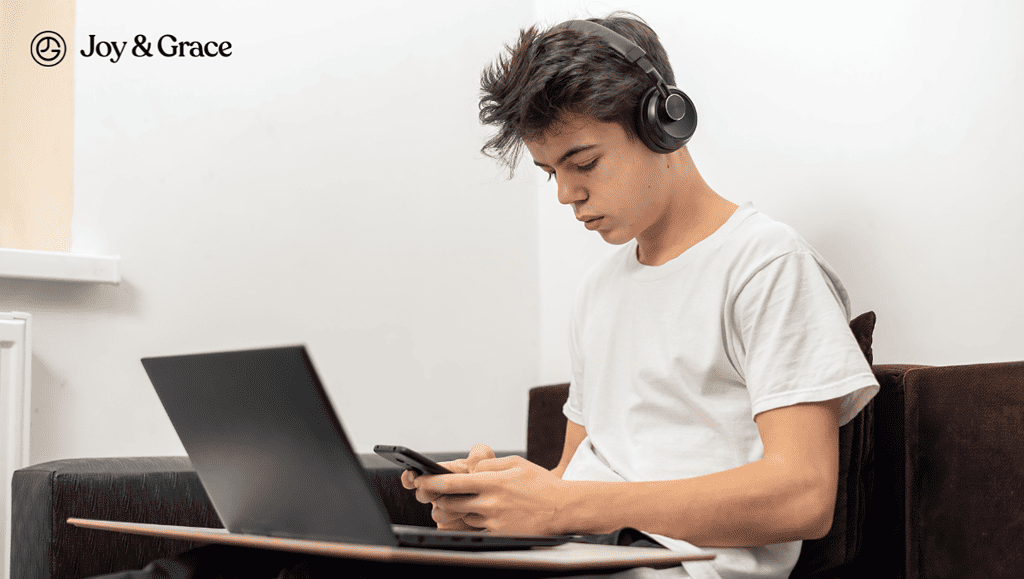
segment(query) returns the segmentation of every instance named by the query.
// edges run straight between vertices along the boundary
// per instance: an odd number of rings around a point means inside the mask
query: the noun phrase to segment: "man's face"
[[[601,122],[588,117],[574,116],[554,126],[542,138],[524,142],[536,164],[557,180],[559,202],[572,205],[577,219],[583,221],[588,229],[597,230],[605,241],[617,245],[627,242],[653,227],[668,209],[668,189],[663,179],[664,156],[651,151],[637,139],[632,142],[619,124]]]

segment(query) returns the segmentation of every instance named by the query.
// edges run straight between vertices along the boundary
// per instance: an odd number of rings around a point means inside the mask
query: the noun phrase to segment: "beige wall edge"
[[[0,148],[0,247],[67,252],[71,247],[71,221],[73,196],[74,58],[75,0],[4,0],[0,14]],[[41,50],[43,57],[59,60],[54,66],[43,66],[32,57],[32,50]],[[65,41],[63,46],[53,37],[33,42],[44,31],[56,32]]]

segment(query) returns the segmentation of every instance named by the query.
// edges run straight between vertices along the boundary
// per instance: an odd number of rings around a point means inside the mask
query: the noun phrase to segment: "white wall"
[[[0,310],[30,311],[35,321],[32,462],[76,456],[181,454],[182,450],[138,362],[141,356],[307,342],[359,450],[390,441],[429,451],[463,449],[480,440],[505,449],[523,447],[527,387],[568,379],[565,313],[582,271],[608,250],[597,234],[583,230],[529,163],[508,183],[497,165],[477,152],[487,133],[475,120],[479,70],[526,24],[630,8],[660,31],[682,87],[696,102],[701,120],[690,150],[708,182],[728,200],[747,202],[800,230],[838,269],[852,295],[854,311],[877,311],[876,361],[950,364],[1024,359],[1021,262],[1024,172],[1021,168],[1024,46],[1016,28],[1024,15],[1015,2],[723,2],[393,2],[381,8],[328,2],[179,2],[173,4],[94,0],[78,4],[76,36],[81,49],[90,35],[130,41],[136,34],[234,42],[230,60],[128,59],[115,64],[76,55],[74,250],[122,255],[124,282],[115,287],[0,280]]]
[[[702,175],[719,194],[735,203],[749,202],[772,217],[793,226],[835,266],[850,293],[854,312],[876,311],[874,351],[876,363],[966,364],[1024,359],[1024,186],[1024,74],[1024,6],[1015,0],[917,2],[885,0],[856,2],[782,1],[570,2],[538,1],[538,18],[552,24],[573,17],[603,16],[613,9],[628,9],[643,17],[661,36],[681,87],[695,102],[700,121],[689,148]],[[556,203],[555,185],[535,176],[539,185],[541,316],[540,379],[545,382],[564,381],[569,374],[565,313],[579,277],[611,247],[572,219],[571,210]]]
[[[500,167],[477,152],[487,132],[476,121],[479,72],[504,34],[532,19],[530,5],[450,0],[442,11],[430,3],[242,2],[147,2],[95,0],[77,3],[73,251],[121,255],[123,282],[117,287],[0,280],[0,310],[30,311],[36,319],[31,461],[82,456],[184,454],[138,360],[146,356],[306,342],[358,450],[367,451],[376,443],[407,444],[425,451],[463,449],[482,439],[499,448],[522,448],[525,442],[526,389],[536,382],[537,293],[535,196],[530,178],[507,182]],[[98,39],[129,41],[143,33],[152,42],[166,32],[188,40],[231,40],[231,58],[123,58],[115,63],[79,54],[94,33]]]

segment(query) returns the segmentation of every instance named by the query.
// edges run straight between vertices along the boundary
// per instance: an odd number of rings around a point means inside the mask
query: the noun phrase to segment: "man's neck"
[[[673,259],[712,234],[722,226],[736,210],[737,205],[721,197],[706,184],[693,165],[686,149],[680,157],[683,162],[681,177],[673,187],[674,192],[662,218],[652,226],[638,236],[637,258],[643,265],[656,266],[661,265]]]

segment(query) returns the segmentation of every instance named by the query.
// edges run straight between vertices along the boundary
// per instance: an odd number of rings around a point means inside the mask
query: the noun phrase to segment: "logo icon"
[[[64,58],[66,51],[66,44],[61,35],[53,31],[42,31],[33,38],[31,45],[31,53],[34,60],[40,65],[46,67],[51,67],[60,63]]]

